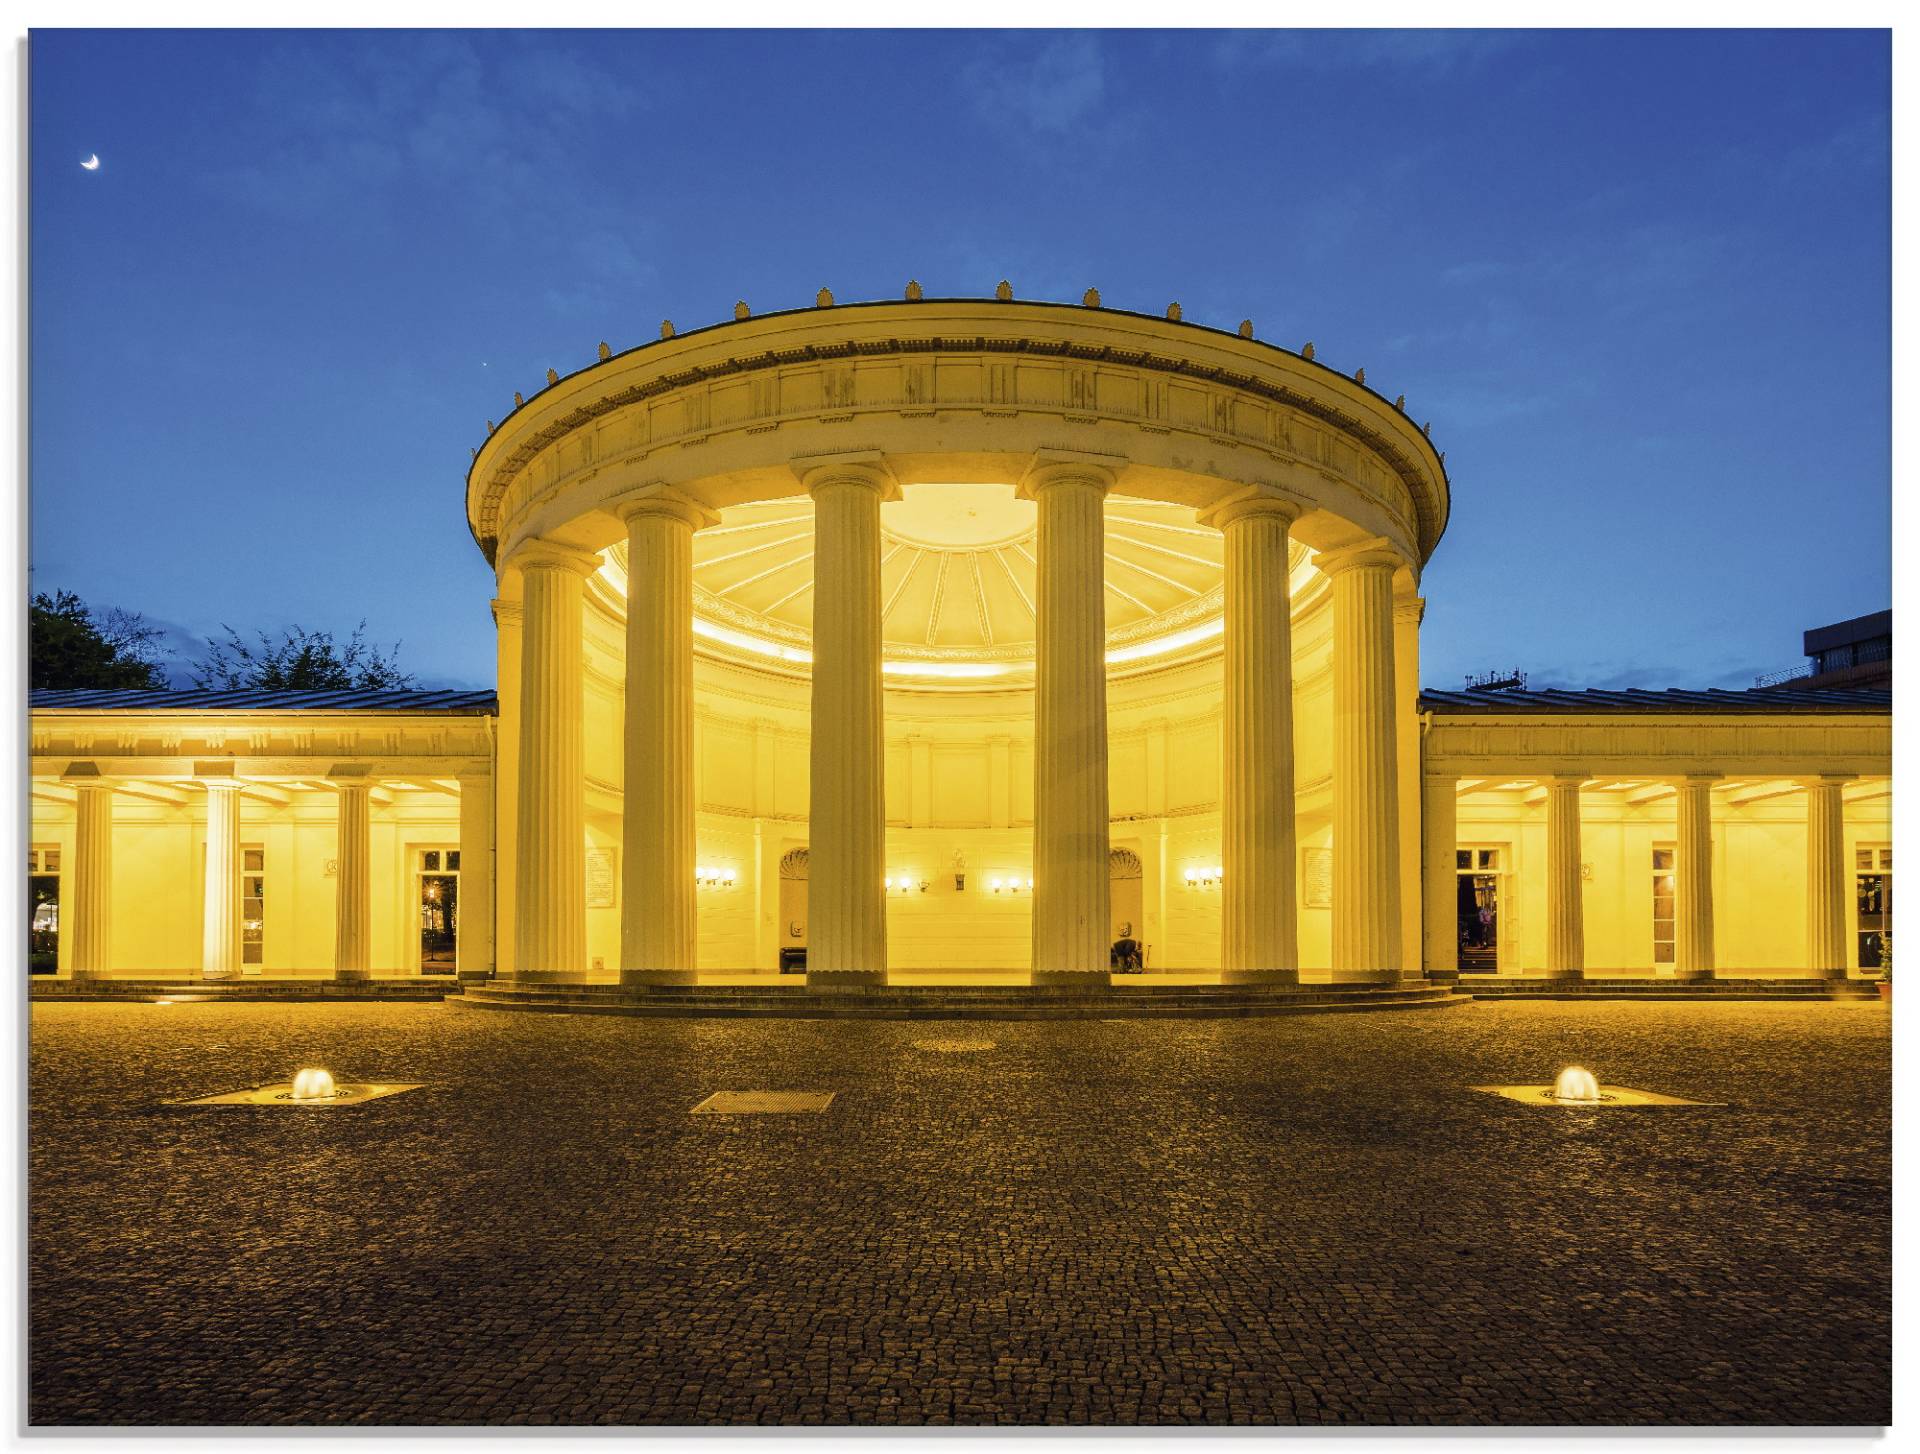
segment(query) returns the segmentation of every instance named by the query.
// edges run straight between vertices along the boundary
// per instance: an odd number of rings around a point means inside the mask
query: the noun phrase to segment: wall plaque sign
[[[586,869],[587,907],[592,908],[612,908],[615,903],[614,849],[610,848],[591,848],[587,850]]]
[[[1303,850],[1303,908],[1332,908],[1332,849],[1320,847],[1308,847]]]

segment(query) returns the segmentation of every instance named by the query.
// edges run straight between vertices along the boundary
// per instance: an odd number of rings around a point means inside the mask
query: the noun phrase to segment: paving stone
[[[29,1419],[36,1425],[215,1424],[1883,1424],[1890,1416],[1890,1035],[1881,1004],[1510,1002],[1445,1011],[1264,1019],[997,1023],[991,1055],[929,1056],[906,1021],[665,1020],[474,1013],[416,1004],[35,1004],[31,1010]],[[319,1117],[161,1103],[280,1078],[308,1063],[354,1079],[422,1080],[427,1089]],[[1523,1106],[1471,1092],[1473,1084],[1546,1080],[1569,1060],[1625,1083],[1727,1107],[1599,1113]],[[686,1111],[714,1089],[831,1088],[831,1108],[810,1117],[690,1117]]]

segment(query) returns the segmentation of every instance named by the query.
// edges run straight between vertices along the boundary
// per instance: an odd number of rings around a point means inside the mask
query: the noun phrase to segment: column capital
[[[1274,519],[1290,527],[1305,511],[1307,504],[1288,495],[1262,487],[1230,496],[1199,512],[1198,523],[1223,530],[1229,525],[1251,518]]]
[[[522,601],[503,598],[494,598],[490,603],[492,615],[497,629],[509,627],[516,629],[521,626],[524,615],[524,606]]]
[[[330,766],[324,777],[336,790],[357,787],[364,789],[371,788],[374,784],[371,764],[335,763]]]
[[[514,549],[506,564],[524,571],[541,569],[570,571],[584,577],[591,575],[599,569],[601,562],[598,555],[554,540],[536,537],[521,541]]]
[[[901,487],[884,455],[877,450],[797,457],[790,461],[790,469],[811,497],[822,488],[836,484],[859,484],[871,489],[884,501],[901,499]]]
[[[1801,786],[1810,789],[1816,787],[1841,787],[1859,780],[1860,775],[1849,773],[1822,773],[1806,775],[1797,779]]]
[[[1541,785],[1552,787],[1569,787],[1580,788],[1593,779],[1593,774],[1583,770],[1563,770],[1540,776],[1537,780]]]
[[[209,788],[220,787],[238,789],[243,783],[235,768],[235,764],[230,760],[196,761],[192,764],[192,778],[198,785]]]
[[[1394,595],[1392,605],[1393,618],[1396,624],[1411,624],[1418,626],[1423,621],[1426,604],[1425,598],[1409,593]]]
[[[111,786],[107,783],[103,783],[98,764],[92,761],[70,761],[61,775],[61,780],[76,787],[101,786]]]
[[[1676,789],[1682,787],[1711,787],[1723,781],[1725,774],[1718,772],[1696,772],[1676,775],[1667,779]]]
[[[620,500],[609,508],[630,531],[637,520],[645,518],[668,518],[682,521],[695,531],[719,524],[719,514],[702,503],[674,491],[661,489],[643,496]]]
[[[1314,564],[1325,574],[1332,576],[1359,569],[1379,569],[1396,570],[1408,563],[1399,550],[1383,537],[1373,537],[1350,545],[1321,552],[1314,558]]]
[[[1016,496],[1022,499],[1036,499],[1039,492],[1055,484],[1075,482],[1097,486],[1104,495],[1115,487],[1119,473],[1129,463],[1124,456],[1088,451],[1042,450],[1036,452],[1028,468],[1016,485]]]

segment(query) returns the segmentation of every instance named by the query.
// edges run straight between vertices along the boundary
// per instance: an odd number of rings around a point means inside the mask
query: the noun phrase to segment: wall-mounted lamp
[[[699,888],[721,888],[730,889],[736,886],[737,878],[736,871],[728,868],[702,866],[696,869],[696,883]]]
[[[915,891],[925,893],[930,887],[930,880],[915,880],[905,873],[897,876],[889,876],[883,880],[887,892],[904,894]]]
[[[1224,869],[1218,865],[1214,866],[1191,867],[1185,870],[1184,879],[1188,887],[1194,889],[1212,889],[1219,885],[1224,876]]]
[[[990,881],[991,891],[996,894],[1007,893],[1016,894],[1024,890],[1031,892],[1034,880],[1030,877],[1022,878],[1018,876],[1006,877],[994,876]]]

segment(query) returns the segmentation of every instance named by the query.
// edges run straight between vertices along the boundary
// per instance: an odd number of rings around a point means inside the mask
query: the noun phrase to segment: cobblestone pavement
[[[425,1004],[38,1004],[31,1009],[30,1417],[34,1423],[693,1423],[722,1422],[1885,1423],[1890,1417],[1890,1031],[1882,1004],[1525,1003],[1259,1020],[964,1024],[821,1021],[692,1021],[482,1013]],[[284,1078],[304,1063],[350,1078],[427,1081],[425,1090],[336,1111],[162,1108],[158,1102]],[[1732,1105],[1724,1109],[1580,1111],[1518,1105],[1466,1087],[1543,1080],[1572,1060],[1619,1084]],[[832,1089],[825,1114],[733,1117],[688,1114],[715,1089]],[[995,1048],[966,1054],[915,1043],[984,1040]]]

